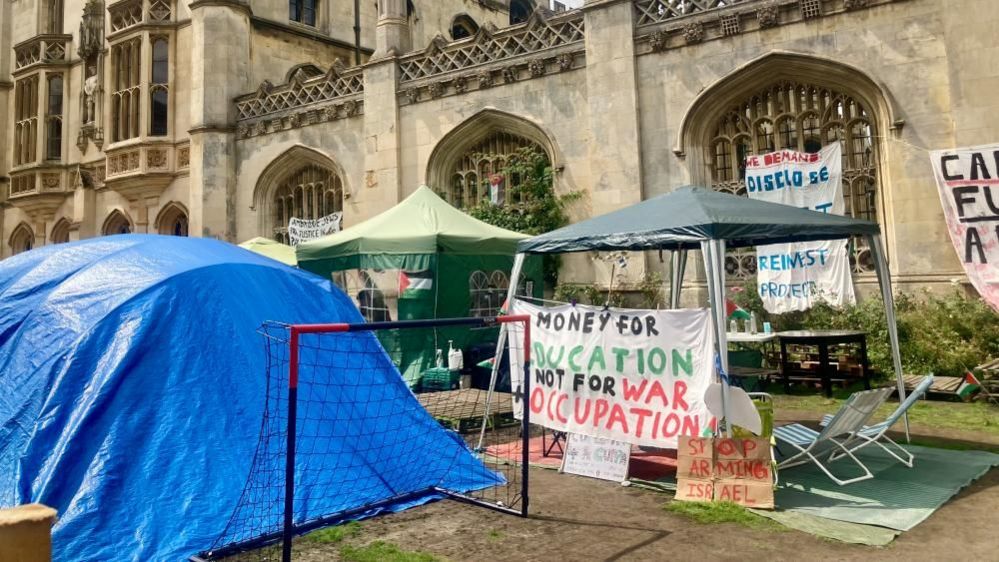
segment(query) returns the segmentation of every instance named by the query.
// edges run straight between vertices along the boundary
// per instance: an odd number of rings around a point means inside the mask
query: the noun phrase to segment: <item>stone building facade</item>
[[[226,0],[129,0],[68,6],[57,33],[42,25],[46,0],[4,0],[1,16],[0,131],[5,132],[0,175],[8,178],[2,216],[3,256],[37,245],[124,231],[187,234],[241,241],[258,235],[281,239],[289,216],[313,218],[342,210],[346,227],[380,213],[426,182],[461,207],[481,196],[502,160],[520,146],[543,149],[556,171],[556,190],[584,193],[571,212],[578,218],[600,214],[691,183],[740,193],[745,155],[783,148],[812,151],[834,141],[843,144],[845,205],[849,213],[881,223],[892,270],[900,286],[936,285],[964,276],[947,234],[926,150],[996,142],[999,131],[999,45],[991,35],[999,17],[992,0],[586,0],[582,8],[556,13],[519,2],[488,0],[361,0],[359,57],[355,42],[349,2],[313,2],[314,26],[288,20],[286,3]],[[867,250],[858,242],[852,259],[858,285],[874,283]],[[602,272],[577,255],[566,266],[571,277],[586,282]],[[733,253],[728,264],[733,277],[753,274],[752,257]],[[121,61],[140,60],[135,70],[121,71]],[[59,144],[46,134],[61,122]]]

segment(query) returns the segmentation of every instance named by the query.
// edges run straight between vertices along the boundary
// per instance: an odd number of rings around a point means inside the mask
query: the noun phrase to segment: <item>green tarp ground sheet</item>
[[[775,502],[780,512],[755,511],[795,529],[847,542],[879,545],[888,544],[899,532],[911,530],[964,488],[999,464],[999,455],[980,451],[963,451],[911,446],[906,446],[915,456],[915,466],[909,469],[875,447],[868,447],[858,453],[858,458],[874,473],[874,478],[839,487],[812,463],[779,471],[781,481],[775,494]],[[854,474],[857,469],[848,459],[840,459],[830,464],[831,471],[841,477]],[[809,516],[818,517],[828,521],[817,522]],[[842,522],[853,525],[840,525],[833,522]]]
[[[844,542],[875,546],[886,546],[900,533],[911,529],[926,519],[961,490],[999,464],[999,455],[981,451],[962,451],[905,445],[916,457],[914,468],[908,468],[875,447],[867,447],[856,454],[874,474],[874,478],[839,487],[813,464],[797,466],[779,471],[780,482],[775,492],[776,511],[750,510],[796,530]],[[847,459],[840,459],[828,465],[841,478],[859,474],[857,467]],[[632,481],[632,485],[662,491],[675,490],[675,479],[671,477],[657,482]]]

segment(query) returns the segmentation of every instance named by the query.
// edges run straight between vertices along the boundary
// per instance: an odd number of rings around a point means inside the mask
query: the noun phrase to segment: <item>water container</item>
[[[448,353],[448,368],[452,371],[460,371],[463,367],[463,355],[461,350],[453,348],[453,340],[449,340],[448,344],[449,348]]]

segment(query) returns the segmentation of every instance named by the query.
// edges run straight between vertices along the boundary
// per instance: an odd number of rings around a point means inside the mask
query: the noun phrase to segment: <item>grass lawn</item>
[[[668,512],[687,517],[699,523],[705,524],[728,523],[734,523],[750,528],[774,531],[782,531],[787,529],[783,526],[769,519],[759,516],[732,502],[724,502],[706,503],[679,501],[672,501],[663,507]]]
[[[340,559],[349,562],[437,562],[439,559],[430,554],[424,552],[403,550],[394,544],[378,540],[365,544],[350,544],[358,542],[352,540],[360,537],[363,533],[362,523],[352,521],[341,525],[320,529],[303,536],[304,541],[318,544],[339,545],[338,549]]]
[[[909,419],[912,424],[932,427],[972,431],[999,437],[999,408],[981,401],[963,403],[965,402],[934,400],[920,400],[909,411]],[[833,398],[826,398],[817,390],[809,394],[793,394],[774,393],[775,407],[778,412],[782,410],[797,410],[813,412],[835,413],[849,395],[856,390],[863,389],[861,384],[855,388],[835,389]],[[898,401],[891,400],[882,406],[873,419],[877,421],[883,419],[898,407]],[[783,392],[779,385],[771,385],[770,392]]]

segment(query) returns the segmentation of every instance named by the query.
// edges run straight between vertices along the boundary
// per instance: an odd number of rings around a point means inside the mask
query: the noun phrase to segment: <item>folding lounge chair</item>
[[[933,375],[927,375],[915,388],[884,421],[874,425],[862,427],[846,445],[850,452],[854,452],[871,444],[875,444],[908,467],[913,467],[914,456],[886,435],[887,431],[928,391],[934,380]],[[820,423],[824,427],[832,421],[833,415],[825,415]],[[844,455],[838,451],[831,454],[830,461],[840,458]]]
[[[778,464],[779,469],[792,467],[812,461],[828,476],[840,486],[872,478],[873,474],[853,454],[838,438],[842,438],[847,442],[860,430],[877,409],[882,405],[893,390],[891,387],[853,393],[820,433],[799,424],[792,424],[775,428],[774,434],[778,441],[786,443],[798,451]],[[827,454],[831,450],[838,454],[842,452],[857,464],[865,473],[861,476],[845,480],[836,478],[818,458]]]

